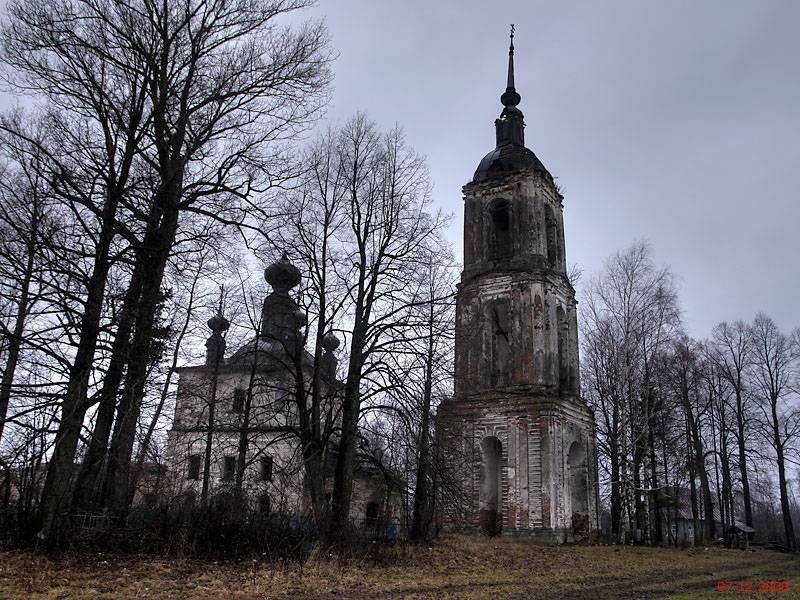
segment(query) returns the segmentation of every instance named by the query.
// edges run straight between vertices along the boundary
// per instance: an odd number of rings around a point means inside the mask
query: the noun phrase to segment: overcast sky
[[[462,207],[461,186],[470,180],[479,160],[494,147],[494,119],[500,114],[499,96],[505,85],[509,22],[516,23],[516,81],[526,122],[526,142],[563,186],[568,262],[580,264],[587,278],[601,269],[604,258],[639,238],[650,240],[657,263],[670,265],[680,284],[684,319],[689,333],[702,339],[720,319],[751,318],[759,309],[768,313],[786,330],[798,326],[800,222],[797,181],[800,170],[800,2],[793,0],[597,0],[576,2],[444,0],[323,0],[310,14],[326,19],[338,56],[335,65],[335,91],[328,117],[339,121],[362,109],[383,127],[402,124],[412,145],[428,159],[434,183],[434,203],[455,215],[450,235],[461,258]]]
[[[469,181],[481,157],[495,146],[493,121],[500,113],[499,96],[505,86],[508,24],[516,23],[516,82],[526,120],[526,142],[565,189],[564,207],[568,262],[582,265],[586,278],[600,269],[606,256],[640,238],[650,240],[656,261],[671,266],[679,281],[684,318],[689,334],[704,338],[720,319],[751,318],[759,309],[773,316],[783,329],[799,326],[800,205],[797,190],[800,173],[800,3],[792,0],[710,1],[590,1],[578,2],[439,0],[323,0],[315,13],[325,16],[339,57],[335,63],[336,87],[329,115],[342,120],[360,108],[385,127],[400,122],[414,147],[428,158],[435,186],[434,202],[455,214],[451,235],[461,258],[462,205],[461,186]]]

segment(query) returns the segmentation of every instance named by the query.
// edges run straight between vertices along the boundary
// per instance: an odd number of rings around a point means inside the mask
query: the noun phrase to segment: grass
[[[0,598],[70,599],[77,598],[220,599],[299,598],[445,598],[474,599],[485,598],[564,599],[717,598],[728,596],[800,598],[800,557],[763,550],[749,552],[716,548],[685,550],[632,547],[582,546],[545,546],[526,539],[451,536],[443,538],[433,546],[396,547],[388,566],[374,564],[366,551],[363,560],[350,560],[344,566],[329,560],[311,560],[303,564],[267,564],[256,560],[231,563],[184,559],[87,554],[50,559],[28,552],[0,552]],[[717,581],[789,581],[789,592],[744,594],[735,592],[723,594],[716,591]]]

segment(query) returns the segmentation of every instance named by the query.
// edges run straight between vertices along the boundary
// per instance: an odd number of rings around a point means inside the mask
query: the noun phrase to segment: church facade
[[[230,325],[220,311],[207,322],[212,334],[206,343],[206,360],[203,364],[179,368],[176,404],[172,427],[168,433],[166,500],[186,507],[205,503],[229,503],[238,495],[250,511],[281,518],[310,519],[311,508],[304,480],[304,462],[299,430],[296,368],[305,370],[304,382],[311,381],[314,358],[303,347],[302,328],[306,326],[306,316],[292,296],[291,290],[301,282],[301,272],[284,257],[266,268],[264,277],[273,291],[265,298],[256,335],[227,357],[225,334]],[[350,517],[355,526],[376,529],[393,522],[401,524],[400,493],[403,484],[373,462],[359,460],[355,467]],[[323,419],[338,419],[341,383],[337,379],[337,349],[340,342],[331,332],[323,336],[319,368],[325,399],[321,410]],[[331,489],[337,439],[332,439],[324,451],[326,489]]]
[[[575,291],[567,274],[564,239],[563,198],[549,171],[525,144],[523,114],[517,107],[521,99],[515,88],[512,32],[507,87],[501,98],[503,110],[496,122],[496,147],[480,161],[472,180],[464,186],[464,266],[457,294],[454,396],[440,406],[437,424],[455,476],[463,489],[463,506],[449,509],[448,521],[478,527],[488,534],[523,532],[554,541],[572,541],[586,536],[597,527],[597,483],[594,415],[580,398],[577,325]]]

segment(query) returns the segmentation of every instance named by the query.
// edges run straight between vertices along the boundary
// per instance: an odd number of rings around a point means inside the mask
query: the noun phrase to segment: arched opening
[[[259,513],[263,515],[269,515],[271,511],[271,498],[266,492],[259,497],[258,506]]]
[[[367,502],[367,508],[366,521],[367,527],[375,527],[378,523],[378,517],[380,514],[381,509],[380,505],[376,502]]]
[[[499,298],[492,301],[489,307],[492,326],[491,369],[491,385],[495,387],[505,386],[511,384],[512,358],[511,347],[512,321],[509,301],[504,298]]]
[[[558,354],[559,384],[563,390],[570,389],[570,368],[568,355],[569,341],[569,324],[566,318],[565,310],[559,305],[556,310],[558,329]]]
[[[511,255],[513,247],[512,242],[512,230],[511,205],[509,201],[502,199],[494,201],[490,208],[490,213],[492,228],[492,233],[491,240],[492,244],[490,249],[492,258],[502,258]]]
[[[588,480],[587,453],[583,443],[575,441],[570,447],[568,454],[568,471],[569,493],[571,502],[573,535],[589,533],[589,518],[588,493],[589,489]]]
[[[542,329],[544,320],[543,317],[543,306],[541,296],[537,293],[534,298],[534,329]]]
[[[557,267],[558,259],[558,226],[552,209],[549,205],[545,205],[545,223],[546,233],[547,255],[548,264],[553,268]]]
[[[379,503],[373,501],[366,504],[365,527],[370,533],[376,533],[379,525],[380,507]]]
[[[501,466],[502,446],[499,439],[493,436],[484,438],[481,443],[480,491],[479,500],[479,528],[490,536],[494,536],[499,533],[502,527],[501,516]]]

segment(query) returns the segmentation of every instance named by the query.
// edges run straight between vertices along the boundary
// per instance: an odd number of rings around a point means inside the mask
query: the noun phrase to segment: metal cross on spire
[[[507,84],[506,91],[501,97],[501,101],[504,106],[515,106],[519,103],[520,98],[515,89],[514,62],[514,46],[513,41],[515,33],[515,25],[511,23],[510,30],[510,41],[508,65]]]
[[[507,86],[507,90],[515,90],[514,71],[514,64],[513,60],[514,52],[514,47],[513,42],[515,31],[515,25],[511,23],[510,30],[510,37],[509,60],[508,69]]]

